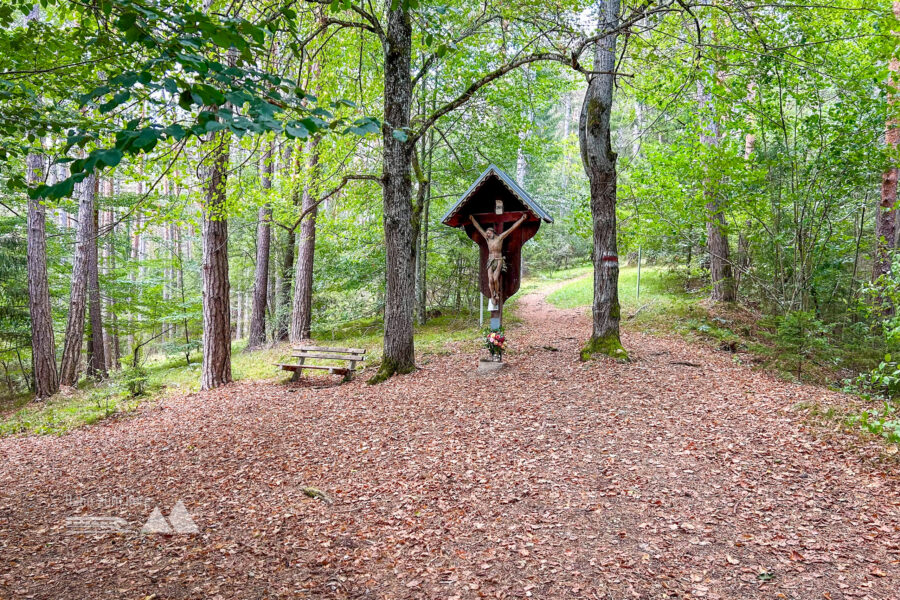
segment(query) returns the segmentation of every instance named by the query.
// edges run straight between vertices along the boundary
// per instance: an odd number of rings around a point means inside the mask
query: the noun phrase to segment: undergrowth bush
[[[121,381],[132,397],[138,397],[144,395],[146,391],[147,382],[149,378],[149,374],[147,370],[141,366],[130,367],[122,371]]]
[[[793,311],[786,314],[778,320],[775,338],[781,352],[782,359],[793,365],[797,378],[801,379],[804,364],[815,360],[817,353],[825,350],[828,346],[828,336],[831,328],[817,318],[815,314],[809,311]]]

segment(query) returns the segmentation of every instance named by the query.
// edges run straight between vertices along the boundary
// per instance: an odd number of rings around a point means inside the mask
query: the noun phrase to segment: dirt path
[[[731,356],[677,341],[628,333],[624,339],[634,361],[578,363],[577,350],[590,328],[582,312],[556,310],[534,295],[521,299],[522,326],[511,330],[510,368],[494,380],[472,377],[477,353],[474,343],[426,361],[421,371],[372,388],[359,381],[322,390],[305,385],[236,384],[217,391],[167,400],[134,418],[85,428],[65,436],[0,440],[0,597],[50,598],[510,598],[900,598],[900,483],[850,447],[850,438],[816,436],[792,407],[803,402],[830,402],[831,393],[808,386],[791,385],[733,363]],[[196,522],[199,534],[137,534],[156,505],[166,514],[180,499]],[[124,533],[87,535],[70,533],[67,516],[122,517]],[[306,496],[305,485],[324,491],[329,501]]]

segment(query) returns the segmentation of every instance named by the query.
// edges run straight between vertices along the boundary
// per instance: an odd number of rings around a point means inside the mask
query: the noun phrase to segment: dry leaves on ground
[[[0,440],[0,597],[47,598],[526,598],[900,598],[900,497],[897,477],[866,458],[839,433],[826,437],[811,431],[794,407],[803,402],[840,403],[840,396],[816,387],[793,385],[733,363],[730,356],[674,340],[629,333],[624,340],[634,359],[631,363],[576,361],[579,340],[587,336],[590,322],[580,313],[554,310],[533,296],[521,303],[525,324],[511,331],[510,368],[494,379],[474,378],[474,345],[430,360],[423,370],[371,388],[359,381],[334,387],[261,383],[232,384],[214,392],[171,398],[128,419],[85,428],[60,438],[42,437]],[[140,528],[156,506],[166,515],[180,499],[199,528],[198,534],[140,534]],[[75,534],[67,517],[118,517],[124,525],[119,533]]]

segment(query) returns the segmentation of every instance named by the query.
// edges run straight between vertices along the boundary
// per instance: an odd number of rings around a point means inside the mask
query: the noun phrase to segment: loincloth
[[[499,265],[499,270],[504,272],[507,270],[505,258],[501,257],[495,257],[493,258],[489,258],[487,264],[488,270],[496,270]]]

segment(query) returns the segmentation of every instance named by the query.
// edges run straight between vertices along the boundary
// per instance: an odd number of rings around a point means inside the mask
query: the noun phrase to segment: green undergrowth
[[[637,267],[627,267],[620,270],[619,289],[623,327],[652,334],[678,335],[692,342],[699,342],[732,354],[735,361],[776,373],[787,381],[823,384],[855,394],[861,399],[853,408],[816,408],[816,416],[840,421],[845,427],[881,437],[893,444],[900,444],[900,408],[897,403],[867,392],[873,385],[861,385],[859,380],[876,378],[880,390],[886,382],[897,381],[896,396],[900,396],[900,369],[894,362],[881,362],[881,372],[877,366],[883,355],[881,349],[856,335],[850,325],[843,328],[826,326],[810,313],[796,312],[785,315],[768,315],[737,305],[714,304],[707,301],[705,287],[686,273],[663,267],[642,267],[640,298],[636,291]],[[593,281],[590,276],[569,283],[548,295],[548,302],[560,308],[590,308],[593,296]],[[605,352],[603,348],[591,348],[589,342],[582,351],[582,360],[587,353]],[[539,282],[538,287],[551,285]]]
[[[872,435],[882,438],[888,445],[884,456],[896,460],[900,459],[900,411],[897,406],[889,402],[880,403],[863,401],[854,405],[841,407],[831,406],[823,406],[817,403],[798,403],[792,409],[805,413],[810,420],[828,426],[837,426],[846,432],[866,437]]]
[[[685,292],[682,284],[663,267],[646,267],[641,268],[641,285],[640,296],[637,295],[637,267],[625,267],[620,269],[619,284],[619,299],[622,309],[623,319],[637,319],[641,322],[652,322],[655,316],[682,313],[698,300]],[[548,295],[548,302],[559,308],[567,308],[590,307],[593,299],[593,279],[590,267],[574,270],[573,277],[582,277]]]
[[[113,415],[128,413],[138,406],[142,398],[131,396],[116,379],[94,384],[86,385],[81,388],[64,391],[45,401],[37,402],[27,402],[0,415],[0,437],[19,434],[61,434],[75,427],[91,424]]]
[[[199,391],[201,354],[194,353],[189,364],[183,356],[161,356],[149,358],[139,370],[124,369],[113,374],[110,379],[97,383],[83,379],[78,388],[65,391],[46,401],[33,401],[27,396],[16,397],[0,405],[0,436],[36,434],[63,434],[74,428],[93,423],[110,416],[128,414],[143,402],[153,401],[168,393]],[[470,341],[475,344],[480,332],[477,313],[440,313],[415,330],[417,362],[427,362],[431,356],[450,352],[450,343]],[[380,320],[363,319],[313,333],[314,340],[318,345],[363,348],[367,350],[366,370],[359,377],[371,377],[381,361],[383,328]],[[275,368],[275,363],[292,361],[290,345],[285,343],[245,352],[245,342],[239,341],[232,345],[232,373],[234,381],[251,380],[288,381],[291,373]],[[337,376],[308,371],[303,377],[318,377],[325,381],[335,381]],[[313,361],[324,365],[328,361]]]
[[[839,385],[845,378],[870,369],[881,359],[879,349],[860,342],[846,331],[830,330],[806,313],[791,313],[787,315],[768,315],[740,305],[714,304],[707,301],[707,291],[701,282],[693,279],[685,272],[659,266],[644,266],[641,273],[641,289],[639,298],[636,291],[637,267],[627,267],[620,270],[619,291],[623,327],[652,334],[679,335],[690,341],[701,342],[735,355],[735,360],[748,362],[753,366],[775,371],[788,380]],[[593,294],[593,278],[585,277],[562,287],[548,296],[548,302],[560,308],[582,308],[589,312]]]
[[[711,304],[706,299],[706,288],[685,273],[661,266],[644,266],[641,270],[641,287],[639,297],[637,291],[637,267],[625,267],[620,270],[619,291],[623,327],[651,334],[678,335],[690,341],[703,343],[734,354],[735,360],[748,362],[753,366],[773,370],[792,381],[799,379],[805,381],[838,383],[846,374],[835,368],[839,361],[824,351],[809,356],[806,348],[788,343],[779,333],[779,317],[763,315],[739,305]],[[548,302],[560,308],[590,308],[593,294],[593,279],[588,277],[573,282],[548,295]],[[852,353],[845,353],[849,359]]]

